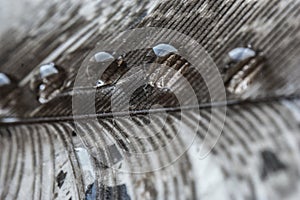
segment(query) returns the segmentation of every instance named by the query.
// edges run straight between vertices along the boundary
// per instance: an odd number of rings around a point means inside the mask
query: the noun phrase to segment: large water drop
[[[93,58],[93,60],[99,63],[100,62],[105,62],[114,61],[115,58],[109,53],[105,52],[99,52],[95,54]]]
[[[126,70],[126,64],[123,58],[123,56],[118,56],[120,57],[116,58],[111,54],[103,51],[102,52],[98,52],[92,56],[86,70],[87,77],[89,85],[96,87],[100,87],[108,85],[115,83]]]
[[[53,63],[49,63],[40,66],[38,71],[34,76],[30,83],[30,86],[31,90],[35,92],[38,100],[41,103],[45,103],[49,101],[55,97],[59,93],[62,88],[64,84],[65,76],[65,71],[61,68],[57,66]]]
[[[244,93],[253,82],[253,81],[257,76],[264,65],[264,57],[262,52],[254,50],[249,46],[247,47],[239,47],[235,48],[228,52],[226,60],[225,68],[224,73],[224,79],[228,92],[236,94],[240,94]]]
[[[156,56],[159,57],[165,57],[173,53],[177,53],[179,51],[176,48],[171,45],[167,44],[162,44],[164,43],[160,44],[159,44],[154,47],[153,46],[153,50]]]
[[[257,52],[252,49],[247,47],[237,47],[239,48],[235,48],[231,50],[228,54],[231,63],[235,63],[240,62],[253,57],[256,56]]]

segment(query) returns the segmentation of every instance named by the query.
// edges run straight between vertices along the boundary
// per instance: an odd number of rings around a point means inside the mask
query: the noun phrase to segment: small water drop
[[[3,73],[0,73],[0,98],[4,98],[18,86],[17,83],[16,79],[15,79],[11,76],[7,74]]]
[[[179,51],[176,48],[171,45],[162,43],[163,44],[159,44],[154,47],[153,46],[153,50],[156,56],[160,57],[164,57],[169,55],[173,53],[177,53]]]
[[[57,66],[53,63],[49,63],[47,64],[41,65],[38,71],[34,76],[30,83],[30,89],[36,93],[38,98],[37,98],[40,103],[45,103],[49,101],[55,97],[60,91],[61,90],[63,85],[64,85],[65,75],[65,71],[61,68]]]
[[[42,91],[46,89],[46,85],[44,84],[40,84],[39,86],[39,90]]]
[[[11,84],[11,79],[7,76],[9,75],[3,74],[5,73],[0,73],[0,87],[1,87]]]
[[[96,87],[100,87],[106,84],[101,80],[97,80],[96,85]]]

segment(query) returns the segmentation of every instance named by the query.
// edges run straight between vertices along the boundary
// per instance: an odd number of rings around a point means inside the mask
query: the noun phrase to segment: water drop
[[[93,57],[89,60],[91,61],[88,65],[86,71],[88,82],[91,86],[100,87],[112,84],[116,82],[123,74],[127,69],[126,66],[127,66],[122,55],[116,58],[111,54],[106,52],[99,52],[92,56]]]
[[[240,62],[253,57],[256,56],[256,51],[253,50],[253,49],[246,47],[239,47],[237,48],[236,48],[230,51],[228,54],[231,63],[235,63]]]
[[[253,81],[257,76],[264,65],[264,57],[262,52],[254,50],[250,46],[246,47],[242,47],[234,48],[233,50],[229,51],[228,55],[226,59],[226,64],[224,70],[224,80],[228,91],[232,93],[239,94],[244,93],[247,89],[253,82]]]
[[[11,80],[6,74],[2,73],[0,73],[0,87],[4,87],[3,86],[11,84]]]
[[[169,55],[173,53],[177,53],[179,51],[176,48],[171,45],[167,44],[160,44],[156,45],[154,48],[153,46],[153,50],[156,56],[159,57],[164,57]]]
[[[96,87],[100,87],[105,85],[105,83],[101,80],[97,80],[96,85]]]
[[[16,79],[15,79],[8,75],[4,73],[0,73],[0,97],[3,98],[4,98],[17,87],[17,83]]]
[[[98,53],[94,54],[90,60],[91,61],[87,67],[86,73],[87,73],[89,79],[93,79],[99,77],[97,76],[103,73],[104,73],[105,69],[109,67],[109,65],[113,63],[115,60],[115,59],[110,53],[104,52],[96,52]],[[96,84],[98,82],[97,78],[96,80]]]
[[[38,71],[34,76],[30,83],[30,89],[36,93],[38,101],[41,103],[45,103],[49,101],[55,97],[60,91],[61,90],[63,85],[64,85],[65,75],[65,71],[61,68],[57,66],[53,63],[49,63],[40,66]]]
[[[59,73],[59,71],[55,65],[54,63],[50,63],[48,64],[42,65],[39,70],[40,74],[40,76],[42,79]]]
[[[105,62],[114,61],[115,59],[112,55],[106,52],[99,52],[95,54],[93,58],[94,61],[99,62]]]
[[[178,50],[173,46],[169,44],[162,43],[155,46],[151,49],[147,49],[147,52],[143,60],[144,60],[143,70],[145,75],[145,80],[147,80],[152,87],[157,87],[162,89],[164,88],[168,88],[167,83],[171,78],[171,77],[167,75],[173,70],[171,69],[174,64],[180,57],[178,54]]]
[[[40,84],[39,86],[39,90],[42,91],[46,89],[46,85],[44,84]]]

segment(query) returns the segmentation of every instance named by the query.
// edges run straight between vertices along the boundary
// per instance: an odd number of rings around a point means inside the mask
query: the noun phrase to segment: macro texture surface
[[[286,199],[297,200],[300,196],[300,67],[300,0],[164,0],[160,1],[140,0],[71,0],[46,2],[35,0],[21,2],[1,0],[0,50],[0,199],[210,199],[268,199],[277,200]],[[149,38],[160,39],[165,37],[165,42],[143,49],[126,49],[124,54],[117,54],[117,47],[112,53],[98,47],[110,48],[118,43],[121,32],[150,27],[168,31],[146,37],[129,37],[133,45],[152,43]],[[199,45],[205,53],[195,65],[177,51],[184,47],[175,33],[180,33]],[[81,81],[83,67],[87,69],[87,75],[97,75],[95,85],[76,88]],[[92,62],[103,63],[112,60],[100,78]],[[145,76],[144,83],[137,88],[140,72],[135,66],[141,66]],[[200,53],[196,47],[185,45],[187,52]],[[189,96],[191,91],[180,77],[188,81],[196,101]],[[219,90],[219,73],[226,96]],[[208,72],[208,78],[198,73],[197,68]],[[214,67],[218,70],[218,75],[209,71]],[[93,96],[93,105],[86,98]],[[211,90],[216,94],[212,99]],[[108,41],[103,46],[101,41]]]

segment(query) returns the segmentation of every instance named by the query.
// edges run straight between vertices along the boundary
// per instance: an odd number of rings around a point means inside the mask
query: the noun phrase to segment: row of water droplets
[[[48,63],[40,66],[37,72],[31,80],[29,85],[31,90],[36,94],[37,98],[40,103],[46,103],[55,97],[64,88],[67,75],[64,69],[58,66],[54,63]],[[104,66],[107,66],[108,71],[112,66],[114,70],[120,68],[126,68],[127,66],[123,56],[117,57],[112,53],[101,51],[94,54],[90,60],[90,64],[86,69],[86,73],[89,80],[94,87],[100,87],[113,84],[120,78],[113,70],[111,75],[114,79],[102,75],[99,78],[99,72],[103,70]],[[258,56],[259,56],[258,52],[249,47],[237,47],[228,52],[224,69],[223,74],[225,77],[224,81],[235,85],[236,74],[244,67],[249,65],[249,60]],[[152,48],[152,53],[158,58],[163,58],[168,56],[171,54],[178,54],[178,50],[172,45],[163,43],[157,45]],[[0,88],[3,95],[13,89],[11,88],[17,87],[17,82],[9,75],[4,73],[0,73]],[[236,91],[230,87],[235,87],[229,85],[228,90],[233,93]],[[247,86],[237,91],[239,93],[247,88]]]

